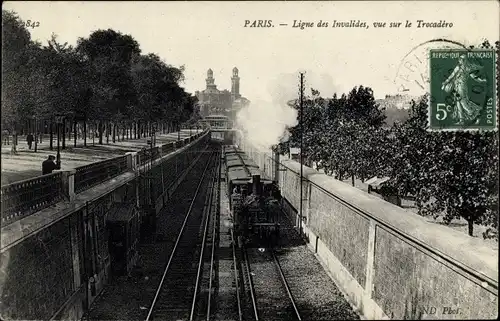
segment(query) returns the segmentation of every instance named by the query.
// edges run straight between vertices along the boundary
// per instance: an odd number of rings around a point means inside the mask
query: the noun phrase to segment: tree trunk
[[[11,149],[11,153],[13,154],[17,154],[17,140],[18,136],[17,131],[14,127],[13,131],[13,135]]]
[[[468,224],[468,234],[469,236],[473,236],[473,220],[474,219],[470,218],[467,220]]]
[[[103,127],[102,120],[100,120],[98,125],[98,129],[99,143],[101,146],[103,143]]]
[[[66,119],[63,119],[62,126],[62,149],[64,150],[66,146],[65,147],[66,137]]]
[[[355,184],[355,176],[353,175],[351,177],[352,185],[354,188]]]
[[[110,128],[110,123],[108,120],[106,123],[106,144],[109,144],[109,138],[111,137],[109,137],[111,133]]]
[[[84,143],[84,147],[87,147],[87,124],[86,119],[84,119],[83,124],[83,135]]]
[[[74,123],[73,128],[74,126],[73,130],[74,129],[73,133],[74,139],[74,146],[76,149],[77,145],[77,122],[78,121],[74,120]]]
[[[122,141],[126,140],[125,139],[126,134],[127,130],[127,128],[126,124],[123,125],[122,136]]]
[[[49,146],[50,150],[53,150],[53,123],[54,122],[50,121],[49,130],[49,136],[50,142]]]
[[[34,126],[34,136],[35,138],[34,143],[35,143],[34,147],[34,151],[35,153],[37,152],[38,144],[39,128],[39,122],[35,120]]]
[[[112,126],[112,142],[115,143],[116,143],[116,123],[113,123]]]

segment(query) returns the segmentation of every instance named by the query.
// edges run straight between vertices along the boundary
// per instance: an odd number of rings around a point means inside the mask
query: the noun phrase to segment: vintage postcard
[[[0,250],[0,320],[277,320],[498,319],[499,138],[498,121],[500,30],[500,3],[496,0],[402,1],[5,1],[2,7],[1,209]]]

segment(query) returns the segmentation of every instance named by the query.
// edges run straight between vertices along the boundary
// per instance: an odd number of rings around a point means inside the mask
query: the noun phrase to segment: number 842
[[[40,22],[39,21],[35,21],[27,20],[25,24],[26,27],[29,28],[27,27],[35,28],[40,26]]]
[[[441,121],[446,119],[448,115],[448,113],[452,112],[452,107],[443,103],[438,103],[437,105],[437,109],[436,114],[435,116],[437,120]]]

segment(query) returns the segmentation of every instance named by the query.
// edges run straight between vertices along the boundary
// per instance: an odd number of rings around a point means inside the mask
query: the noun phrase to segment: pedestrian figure
[[[7,130],[3,130],[2,132],[3,144],[6,145],[10,145],[9,138],[10,132]]]
[[[28,146],[31,151],[33,140],[34,142],[34,136],[32,134],[28,134],[26,139],[27,141]]]
[[[57,170],[61,168],[61,164],[60,161],[56,163],[55,161],[55,157],[53,155],[49,155],[47,160],[43,161],[42,164],[42,175],[44,175],[52,173],[52,171],[57,169]]]

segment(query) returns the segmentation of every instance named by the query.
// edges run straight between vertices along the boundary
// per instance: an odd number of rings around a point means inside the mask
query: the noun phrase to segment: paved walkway
[[[1,152],[1,182],[2,186],[10,183],[35,177],[41,175],[41,163],[50,155],[57,155],[56,144],[54,142],[54,150],[50,151],[49,146],[49,139],[44,137],[43,143],[38,145],[38,151],[35,153],[33,149],[29,150],[24,135],[18,138],[17,152],[16,156],[11,154],[11,145],[2,145]],[[104,137],[103,145],[98,145],[98,139],[93,144],[92,139],[87,140],[87,147],[83,147],[83,140],[77,140],[77,148],[73,147],[73,140],[66,141],[66,149],[61,151],[61,169],[71,169],[91,163],[119,156],[129,152],[138,151],[145,147],[148,147],[147,141],[150,137],[123,141],[112,143],[111,139],[108,145]],[[156,138],[156,146],[160,146],[164,144],[178,139],[178,133],[175,132],[167,134],[159,134]],[[189,130],[181,130],[179,138],[183,139],[190,136]],[[197,130],[192,130],[191,134],[195,135]]]

